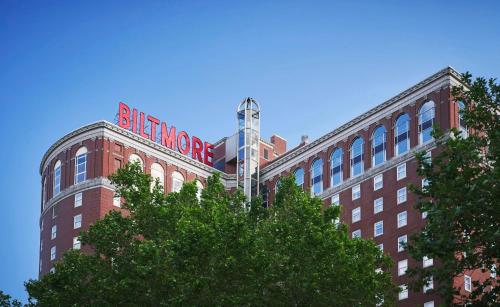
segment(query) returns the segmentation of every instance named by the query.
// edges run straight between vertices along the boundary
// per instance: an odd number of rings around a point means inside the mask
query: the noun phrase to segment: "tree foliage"
[[[478,269],[485,273],[498,267],[498,262],[500,247],[500,171],[499,164],[500,142],[500,88],[495,79],[486,80],[481,77],[471,81],[471,74],[463,74],[463,86],[455,87],[452,92],[454,100],[463,102],[465,107],[460,113],[469,130],[468,136],[453,128],[448,134],[434,130],[436,140],[441,152],[430,161],[422,153],[418,155],[420,167],[419,174],[427,179],[428,185],[423,188],[412,188],[422,198],[417,207],[423,212],[427,212],[427,223],[422,232],[414,236],[409,246],[409,252],[416,259],[421,260],[423,256],[432,257],[437,264],[430,268],[412,270],[411,274],[415,279],[414,287],[420,289],[429,277],[433,275],[435,290],[445,298],[447,305],[470,303],[478,305],[499,304],[500,290],[498,276],[486,274],[486,280],[475,282],[473,291],[467,296],[460,295],[461,287],[455,288],[452,280],[470,270]]]
[[[339,212],[339,207],[324,209],[321,201],[298,188],[291,177],[283,180],[273,205],[268,209],[263,208],[258,201],[252,203],[249,210],[244,207],[245,197],[239,192],[227,193],[216,174],[210,178],[198,201],[196,194],[196,186],[191,183],[185,184],[180,192],[164,195],[157,181],[152,189],[152,178],[142,172],[137,164],[128,164],[110,177],[117,188],[117,193],[123,197],[129,214],[112,211],[81,234],[81,244],[91,246],[94,252],[89,255],[75,250],[67,252],[61,261],[55,264],[55,271],[26,284],[31,304],[43,306],[80,306],[237,305],[286,305],[373,306],[385,299],[384,305],[393,305],[396,291],[391,282],[389,270],[391,263],[370,240],[349,239],[346,226],[333,223]]]

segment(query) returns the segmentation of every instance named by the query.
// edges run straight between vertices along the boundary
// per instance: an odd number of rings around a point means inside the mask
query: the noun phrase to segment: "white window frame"
[[[383,221],[379,221],[375,223],[374,224],[374,237],[377,237],[383,235],[384,233]],[[379,233],[377,233],[377,229],[379,229],[382,231]]]
[[[398,181],[402,179],[406,178],[407,174],[406,169],[406,162],[401,164],[396,167],[397,179]]]
[[[54,168],[54,179],[53,196],[54,196],[58,195],[61,191],[61,179],[62,171],[61,162],[62,161],[58,160],[55,165]]]
[[[82,224],[82,214],[77,214],[79,215],[75,215],[73,221],[73,225],[74,229],[76,229],[81,228]]]
[[[425,302],[423,307],[434,307],[434,301],[427,301],[429,302]]]
[[[383,197],[381,197],[374,200],[374,214],[375,214],[379,213],[383,211],[384,204],[383,203]]]
[[[384,250],[384,244],[382,243],[378,244],[377,246],[380,250],[381,251],[383,252]]]
[[[74,170],[75,168],[74,179],[74,184],[77,184],[83,182],[87,179],[86,173],[87,169],[87,154],[88,152],[86,147],[82,147],[76,152],[75,156],[75,160],[74,166],[75,164]],[[84,155],[85,155],[85,159],[82,163],[78,163],[79,158]],[[79,165],[83,165],[83,169],[85,169],[81,172],[78,172],[78,167]],[[79,175],[83,175],[83,179],[81,180],[78,179]]]
[[[353,223],[357,222],[361,220],[361,208],[359,207],[355,207],[357,208],[352,209],[352,223]]]
[[[464,290],[468,292],[472,292],[472,280],[470,276],[468,275],[464,275]]]
[[[408,299],[408,286],[404,284],[402,285],[400,285],[400,292],[398,294],[398,300],[400,301],[406,299]]]
[[[56,246],[52,246],[50,250],[50,259],[51,261],[55,260],[55,259],[57,255],[56,252],[57,254]]]
[[[352,200],[355,200],[361,198],[361,189],[359,184],[357,185],[352,187]]]
[[[184,183],[184,177],[180,172],[176,171],[174,171],[171,176],[172,178],[172,192],[180,192]]]
[[[383,188],[383,174],[380,174],[373,177],[373,185],[374,191],[378,190],[382,188]],[[379,185],[381,186],[378,186]]]
[[[422,263],[423,268],[425,268],[429,267],[433,265],[433,258],[430,258],[426,256],[423,256]]]
[[[406,226],[408,221],[407,222],[408,218],[407,211],[404,211],[397,214],[397,228],[400,228]],[[401,218],[404,216],[404,219]]]
[[[336,206],[340,205],[340,199],[339,194],[336,194],[332,196],[331,200],[331,204],[334,205],[338,205]]]
[[[397,204],[401,204],[407,201],[407,189],[408,188],[404,187],[397,190]]]
[[[82,192],[81,192],[74,194],[74,206],[75,208],[78,207],[82,206],[83,201],[83,197]]]
[[[398,237],[397,244],[397,248],[398,252],[404,252],[405,250],[404,245],[403,247],[402,243],[407,243],[408,237],[407,235],[403,235],[403,236]]]
[[[162,165],[156,162],[153,162],[150,167],[152,180],[151,185],[153,188],[156,181],[157,178],[159,182],[159,183],[162,188],[166,187],[165,186],[164,181],[165,183],[165,174],[164,169]]]
[[[53,225],[51,229],[51,240],[55,239],[57,236],[57,225]]]
[[[423,293],[427,293],[428,291],[433,289],[433,278],[431,275],[428,279],[427,277],[426,284],[423,285]]]
[[[117,195],[114,195],[113,198],[113,206],[116,207],[120,208],[121,206],[121,196]]]
[[[361,233],[361,229],[356,229],[358,230],[353,231],[351,237],[353,238],[351,239],[357,238],[361,238],[362,234]]]
[[[404,276],[406,273],[408,269],[408,259],[404,259],[399,261],[398,262],[398,276]]]
[[[79,239],[77,238],[79,237],[73,237],[73,248],[74,250],[78,250],[81,249],[81,243]]]

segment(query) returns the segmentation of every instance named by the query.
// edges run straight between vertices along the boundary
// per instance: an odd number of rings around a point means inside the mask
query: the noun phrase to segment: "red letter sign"
[[[119,112],[118,117],[119,125],[121,128],[128,129],[130,128],[130,109],[125,103],[121,102],[119,104]]]
[[[213,165],[212,159],[213,157],[213,153],[211,150],[213,149],[213,145],[207,142],[205,142],[204,145],[205,150],[204,151],[204,163],[207,165],[212,167]],[[210,152],[209,150],[210,148]]]
[[[201,152],[203,151],[203,144],[201,140],[198,137],[194,136],[192,138],[192,158],[199,161],[203,163],[203,160]]]
[[[177,148],[180,153],[186,155],[189,153],[190,149],[190,142],[188,134],[184,131],[182,131],[178,134],[177,139]],[[183,149],[182,139],[184,138],[185,145]]]

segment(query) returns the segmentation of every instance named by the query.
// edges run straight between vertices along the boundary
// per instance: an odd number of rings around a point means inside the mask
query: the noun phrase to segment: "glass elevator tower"
[[[247,97],[240,104],[237,109],[238,129],[237,152],[237,187],[242,189],[247,199],[248,204],[253,200],[251,199],[259,194],[259,151],[260,129],[260,108],[258,104],[253,98]]]

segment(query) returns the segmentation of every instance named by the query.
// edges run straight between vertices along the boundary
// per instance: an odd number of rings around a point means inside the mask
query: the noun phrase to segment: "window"
[[[408,260],[406,259],[398,262],[398,276],[402,276],[405,275],[408,268]]]
[[[265,160],[268,160],[269,158],[269,153],[268,149],[264,148],[263,151],[263,156]]]
[[[202,191],[204,187],[202,183],[198,180],[197,181],[196,179],[195,184],[197,188],[197,191],[196,196],[199,202],[201,199]]]
[[[81,243],[79,239],[77,238],[79,237],[74,237],[73,240],[73,249],[78,250],[81,248]]]
[[[490,268],[490,276],[491,278],[496,279],[497,275],[497,268],[495,264],[492,264]]]
[[[172,192],[179,192],[182,188],[184,181],[184,177],[180,172],[176,171],[175,170],[172,174]]]
[[[422,214],[422,219],[426,219],[428,214],[428,212],[427,211],[423,211]]]
[[[82,182],[86,180],[86,175],[87,153],[87,149],[86,147],[82,147],[76,152],[75,157],[75,172],[74,183],[76,184]]]
[[[433,279],[431,275],[430,277],[425,280],[426,284],[424,284],[423,288],[423,292],[426,293],[430,290],[433,289]]]
[[[402,204],[400,203],[406,202],[407,198],[407,188],[405,187],[402,188],[397,190],[397,204]]]
[[[303,188],[304,180],[304,169],[302,168],[297,168],[294,173],[295,181],[295,182],[299,187]]]
[[[397,218],[397,224],[398,228],[400,228],[407,225],[407,211],[403,211],[405,212],[398,213]]]
[[[342,183],[343,179],[342,169],[343,165],[342,161],[343,157],[343,151],[340,147],[332,153],[331,158],[331,185],[332,187],[340,185]]]
[[[113,206],[117,207],[121,207],[121,197],[119,195],[115,195],[113,198]]]
[[[357,176],[363,173],[363,140],[360,136],[353,141],[353,142],[351,146],[351,150],[350,154],[351,158],[350,160],[351,166],[351,177]]]
[[[397,166],[397,180],[400,180],[406,178],[406,163],[404,163]]]
[[[360,207],[358,207],[352,210],[352,223],[357,222],[361,219],[361,214]]]
[[[374,237],[376,237],[382,235],[383,235],[383,221],[379,221],[374,224]]]
[[[470,276],[466,275],[464,275],[464,290],[468,292],[471,292],[472,290],[472,281]]]
[[[374,214],[376,214],[383,211],[383,198],[379,198],[375,200],[374,201]]]
[[[408,289],[407,285],[402,285],[398,288],[400,288],[400,293],[399,291],[398,298],[399,300],[403,300],[408,298]]]
[[[165,185],[164,184],[165,177],[163,168],[160,164],[155,162],[156,163],[151,164],[151,176],[153,180],[152,182],[152,186],[154,186],[155,183],[157,179],[161,188],[163,189]]]
[[[352,200],[354,200],[359,199],[361,195],[360,186],[361,185],[357,185],[352,187]]]
[[[53,206],[52,209],[52,219],[55,219],[57,216],[56,210],[56,206]]]
[[[380,175],[375,176],[373,180],[374,180],[374,191],[381,189],[383,186],[383,174],[378,174]]]
[[[82,206],[82,194],[81,192],[76,194],[75,193],[74,200],[74,206],[75,208],[78,207]]]
[[[419,143],[422,144],[432,140],[433,138],[431,134],[434,121],[435,113],[435,105],[433,101],[429,101],[424,103],[420,109],[418,116],[418,125]]]
[[[425,302],[423,307],[434,307],[434,301],[428,301],[430,302]]]
[[[53,225],[55,226],[52,226],[51,231],[51,239],[55,239],[57,236],[57,225]]]
[[[398,237],[398,252],[402,252],[405,251],[406,246],[407,242],[407,235],[403,235],[403,236]]]
[[[459,111],[458,115],[459,121],[459,130],[462,134],[462,137],[467,137],[468,135],[468,131],[467,126],[463,117],[463,113],[465,110],[465,105],[463,101],[459,101],[458,103]]]
[[[262,198],[262,207],[267,208],[268,208],[268,190],[266,185],[263,185],[260,191]]]
[[[425,155],[422,157],[425,159],[423,159],[425,163],[432,164],[432,153],[429,149],[429,151],[427,151]]]
[[[383,243],[379,244],[376,246],[380,249],[379,250],[383,252],[384,248],[384,247]]]
[[[79,215],[74,216],[74,229],[77,229],[81,227],[82,218],[82,214],[77,214]]]
[[[353,240],[355,238],[361,238],[361,230],[359,229],[356,230],[352,232],[352,236]]]
[[[338,205],[340,204],[339,195],[340,194],[335,194],[332,198],[332,202],[331,200],[332,205]]]
[[[322,177],[323,169],[323,160],[321,159],[317,159],[313,162],[311,170],[311,191],[312,195],[318,195],[322,192],[323,188],[323,181],[322,183],[323,175]]]
[[[423,189],[425,192],[425,188],[428,187],[429,183],[428,179],[427,178],[423,178],[421,182],[422,191]]]
[[[386,159],[386,130],[384,126],[380,126],[374,130],[372,137],[372,166],[376,166],[382,164]]]
[[[54,247],[51,247],[50,254],[50,260],[55,260],[56,256],[56,246],[52,246]]]
[[[129,157],[128,161],[131,163],[135,163],[134,162],[138,163],[142,171],[143,169],[144,171],[144,163],[140,156],[136,154],[131,154]]]
[[[53,266],[50,270],[50,273],[55,273],[55,269]]]
[[[54,168],[54,183],[53,196],[55,196],[59,194],[61,190],[61,162],[58,160],[55,165]]]
[[[47,186],[47,179],[45,176],[43,180],[42,193],[42,201],[43,209],[45,209],[45,203],[47,199],[47,190],[46,192]]]
[[[400,115],[396,121],[395,128],[395,142],[394,140],[395,148],[395,155],[397,156],[407,152],[410,148],[409,135],[409,127],[410,118],[408,114],[404,113],[404,114]]]
[[[425,268],[433,265],[433,258],[430,258],[426,256],[424,256],[423,259],[423,268]]]

